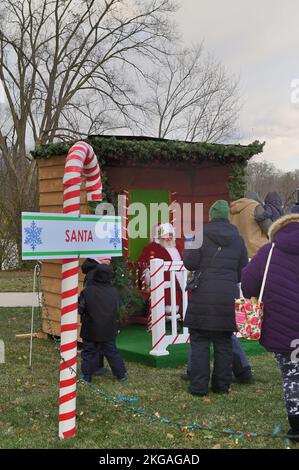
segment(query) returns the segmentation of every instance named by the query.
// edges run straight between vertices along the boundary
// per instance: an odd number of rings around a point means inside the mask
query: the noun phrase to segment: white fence
[[[166,262],[160,259],[151,259],[150,264],[151,290],[151,317],[150,319],[152,335],[152,349],[150,352],[151,355],[159,356],[168,355],[167,347],[172,344],[177,344],[188,343],[190,339],[188,328],[183,328],[183,333],[178,334],[177,329],[176,287],[176,273],[182,273],[182,285],[185,286],[187,282],[187,277],[188,273],[181,261],[170,262]],[[165,294],[165,272],[170,272],[171,304],[171,334],[167,334],[166,329]],[[183,288],[182,293],[182,301],[183,319],[184,319],[188,303],[188,294]]]

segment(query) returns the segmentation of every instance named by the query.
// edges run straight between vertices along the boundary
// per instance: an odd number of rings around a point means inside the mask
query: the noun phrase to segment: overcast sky
[[[274,163],[280,168],[288,171],[299,167],[299,0],[179,0],[182,5],[175,17],[182,37],[186,45],[204,41],[206,50],[222,61],[228,71],[240,77],[240,89],[243,105],[240,122],[240,134],[238,140],[242,143],[247,143],[257,139],[266,142],[263,158]],[[291,82],[297,80],[297,105],[292,103],[291,98],[292,93]],[[0,102],[3,101],[3,91],[0,83]]]
[[[291,97],[292,91],[291,84],[293,80],[299,80],[299,0],[181,0],[181,7],[177,15],[178,26],[186,44],[204,42],[206,50],[213,53],[226,67],[228,71],[241,77],[240,87],[243,104],[240,125],[240,143],[247,143],[256,139],[267,142],[264,153],[264,158],[274,163],[280,168],[288,171],[299,167],[299,104],[292,104]]]

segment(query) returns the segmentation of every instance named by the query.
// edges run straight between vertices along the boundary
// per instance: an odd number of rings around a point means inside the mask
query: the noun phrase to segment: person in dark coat
[[[293,205],[290,211],[290,213],[295,214],[299,214],[299,203],[295,203],[297,204],[294,204],[294,207]]]
[[[98,266],[91,270],[88,276],[87,285],[80,294],[79,303],[79,311],[82,323],[80,335],[83,341],[83,349],[81,354],[82,362],[81,366],[82,370],[83,378],[86,382],[91,382],[92,376],[98,365],[99,355],[101,352],[106,358],[114,375],[121,381],[126,380],[126,367],[116,346],[117,322],[117,313],[119,306],[119,300],[117,291],[112,285],[112,270],[110,266],[103,264],[98,264]]]
[[[284,215],[283,202],[281,196],[276,192],[269,192],[266,196],[263,206],[263,210],[256,213],[255,218],[256,222],[260,225],[266,235],[268,235],[271,225],[277,220]]]
[[[214,349],[214,370],[212,376],[212,390],[216,393],[228,393],[232,378],[232,364],[233,360],[232,343],[232,333],[236,330],[234,306],[235,298],[239,297],[238,283],[240,282],[242,269],[249,262],[245,244],[236,227],[229,223],[229,206],[227,201],[217,201],[210,209],[209,213],[211,221],[203,227],[203,243],[200,249],[187,248],[184,252],[184,265],[188,271],[201,271],[200,283],[196,290],[191,292],[185,318],[184,325],[189,328],[191,347],[191,373],[190,392],[195,395],[207,395],[210,377],[210,344],[213,343]]]
[[[281,218],[272,225],[269,233],[271,242],[275,243],[265,287],[263,300],[264,304],[264,317],[260,342],[267,351],[274,353],[282,374],[285,403],[291,428],[289,432],[290,439],[299,442],[299,326],[299,214],[291,214]],[[242,288],[245,298],[258,297],[261,287],[264,272],[271,245],[267,243],[257,254],[243,271],[242,276]]]
[[[107,260],[106,258],[102,258],[98,257],[100,258],[87,258],[83,263],[81,267],[82,273],[86,275],[85,276],[83,283],[83,287],[86,287],[88,283],[88,279],[92,276],[92,271],[100,264],[98,263],[102,263],[106,264]],[[96,368],[94,372],[93,371],[93,376],[101,376],[105,375],[109,372],[108,368],[104,366],[104,356],[101,350],[99,353],[98,363]],[[109,259],[109,263],[110,265],[110,261]]]

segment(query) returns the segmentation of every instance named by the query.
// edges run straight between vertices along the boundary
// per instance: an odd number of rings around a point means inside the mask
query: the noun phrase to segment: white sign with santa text
[[[122,256],[121,217],[117,216],[105,216],[83,215],[79,217],[69,216],[65,214],[57,214],[26,212],[22,212],[22,260],[45,259],[67,259],[77,257],[83,258],[92,257],[113,257]]]

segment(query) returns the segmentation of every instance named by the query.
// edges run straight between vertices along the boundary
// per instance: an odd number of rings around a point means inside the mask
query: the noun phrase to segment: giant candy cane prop
[[[62,268],[61,319],[61,345],[60,349],[61,357],[60,367],[59,402],[59,437],[63,439],[73,436],[76,432],[76,394],[77,346],[78,289],[79,258],[63,260]],[[86,179],[87,201],[98,201],[102,199],[102,185],[99,166],[96,157],[92,148],[89,144],[80,141],[73,145],[68,154],[66,161],[63,180],[64,192],[63,213],[75,216],[79,216],[80,212],[80,189],[82,172]]]

